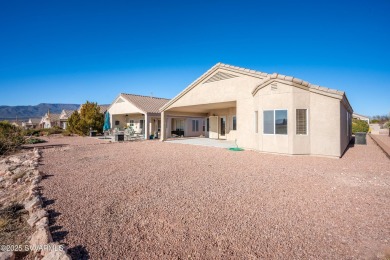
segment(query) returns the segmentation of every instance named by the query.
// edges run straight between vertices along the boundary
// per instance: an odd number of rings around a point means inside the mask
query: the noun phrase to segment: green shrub
[[[16,150],[24,143],[24,136],[22,132],[22,129],[19,128],[14,126],[7,122],[0,122],[0,155],[15,151]]]
[[[66,130],[62,132],[62,135],[65,136],[71,136],[72,134],[70,131]]]
[[[57,134],[61,134],[64,130],[62,128],[56,127],[52,127],[54,128],[49,128],[45,130],[48,132],[48,135]]]
[[[43,143],[47,141],[37,138],[29,138],[31,139],[26,139],[25,143],[28,144],[32,144]]]
[[[24,130],[23,133],[26,136],[36,136],[36,137],[40,136],[40,129],[26,129],[28,130]]]
[[[72,113],[73,114],[69,117],[68,121],[68,125],[67,130],[72,133],[80,135],[83,135],[80,124],[81,120],[80,115],[77,110]]]
[[[367,122],[363,120],[353,119],[352,126],[352,133],[362,132],[366,132],[366,134],[369,130],[369,126]]]

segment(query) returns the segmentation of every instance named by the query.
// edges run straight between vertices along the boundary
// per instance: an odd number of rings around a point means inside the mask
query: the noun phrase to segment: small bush
[[[37,138],[32,138],[30,139],[26,139],[25,143],[28,144],[32,144],[43,143],[47,141]]]
[[[65,136],[70,136],[73,134],[69,131],[66,130],[62,132],[62,135]]]
[[[36,137],[40,136],[40,130],[38,129],[26,129],[28,130],[24,130],[23,134],[26,136],[36,136]]]
[[[352,123],[352,133],[362,132],[366,132],[366,134],[369,130],[369,126],[367,122],[363,120],[360,120],[354,119]]]
[[[0,122],[0,155],[15,151],[16,150],[24,143],[24,136],[21,129],[10,124],[11,123],[5,122]]]
[[[16,226],[19,225],[20,221],[20,217],[23,213],[23,206],[20,204],[16,204],[14,203],[9,206],[0,210],[0,236],[3,235],[2,232],[9,232],[15,230]]]
[[[54,128],[50,128],[46,129],[48,133],[48,135],[57,134],[61,134],[64,130],[62,128],[56,127],[52,127]]]

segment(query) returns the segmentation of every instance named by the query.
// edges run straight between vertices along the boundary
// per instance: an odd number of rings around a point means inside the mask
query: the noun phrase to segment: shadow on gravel
[[[41,197],[42,201],[42,203],[43,207],[47,207],[49,205],[54,204],[55,200],[51,199],[47,199],[46,197]]]
[[[68,249],[68,253],[69,253],[72,259],[86,260],[91,258],[90,257],[89,253],[84,246],[79,245]]]
[[[56,218],[62,214],[53,210],[49,210],[47,211],[49,215],[49,226],[51,226],[55,224],[56,222]]]
[[[65,239],[69,232],[65,230],[62,230],[64,226],[56,225],[56,221],[58,217],[62,214],[53,210],[47,210],[47,211],[49,215],[49,229],[52,236],[54,242],[57,242],[66,246],[68,246],[68,244],[61,242]],[[80,245],[70,248],[68,248],[68,253],[71,255],[72,259],[90,259],[90,257],[89,253],[84,246]],[[44,207],[55,203],[55,199],[48,199],[44,197],[42,197]]]
[[[59,230],[63,228],[62,226],[52,226],[49,228],[52,235],[53,241],[57,242],[61,242],[67,236],[69,232],[67,231],[56,231],[54,230]]]
[[[45,174],[42,178],[42,180],[44,180],[54,176],[53,174]]]
[[[52,235],[52,237],[54,242],[61,242],[66,236],[69,232],[68,231],[60,230],[64,227],[56,225],[55,226],[57,217],[61,215],[61,213],[57,212],[56,212],[53,210],[48,210],[49,218],[49,229]],[[55,200],[50,200],[53,201],[52,203],[54,203],[54,201]]]
[[[350,141],[350,142],[345,150],[342,154],[340,158],[342,158],[347,152],[347,151],[355,146],[355,138],[353,135]]]

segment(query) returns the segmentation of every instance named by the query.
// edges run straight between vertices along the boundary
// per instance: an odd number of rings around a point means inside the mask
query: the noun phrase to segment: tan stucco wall
[[[142,111],[132,104],[123,98],[122,97],[118,97],[112,104],[109,108],[108,111],[111,115],[120,114],[143,113],[143,111]],[[116,102],[120,99],[124,100],[122,101],[124,102]]]
[[[293,105],[292,93],[293,89],[292,86],[287,85],[278,83],[276,90],[271,90],[271,83],[258,91],[254,98],[256,102],[256,111],[258,111],[258,133],[256,134],[257,138],[258,147],[256,148],[262,151],[278,153],[292,153],[290,152],[292,141],[293,126],[291,123],[293,119],[293,115],[291,113]],[[287,135],[269,134],[263,134],[264,128],[263,119],[264,121],[263,112],[265,110],[287,110]],[[253,121],[255,118],[253,115]]]
[[[252,97],[251,92],[261,81],[261,79],[238,74],[228,71],[222,69],[218,71],[224,72],[235,75],[239,75],[239,77],[223,80],[207,83],[201,83],[194,88],[183,96],[168,108],[184,106],[225,102],[238,100],[249,99]],[[207,78],[204,80],[207,81]]]
[[[341,156],[340,149],[340,100],[313,93],[311,93],[310,98],[311,107],[310,120],[310,130],[311,145],[310,143],[311,150],[311,154],[316,155],[336,156],[337,157]]]

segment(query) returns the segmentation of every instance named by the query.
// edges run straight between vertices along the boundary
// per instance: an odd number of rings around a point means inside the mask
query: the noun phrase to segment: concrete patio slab
[[[213,147],[223,148],[227,149],[232,147],[236,147],[236,145],[234,141],[230,141],[217,139],[203,138],[185,138],[181,139],[176,139],[168,140],[165,142],[172,143],[187,144],[191,145],[195,145]]]

